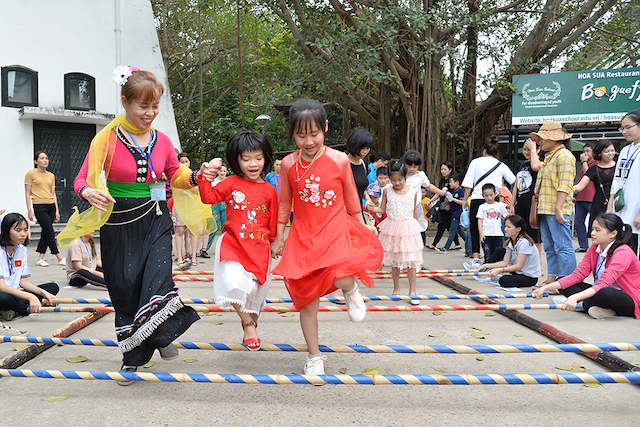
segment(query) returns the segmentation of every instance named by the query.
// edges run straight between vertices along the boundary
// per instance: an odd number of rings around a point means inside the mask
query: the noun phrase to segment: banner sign
[[[640,109],[640,68],[628,68],[624,69],[609,69],[572,72],[519,75],[513,76],[513,83],[517,88],[512,97],[512,125],[542,124],[545,120],[554,120],[561,123],[619,121],[629,110]]]

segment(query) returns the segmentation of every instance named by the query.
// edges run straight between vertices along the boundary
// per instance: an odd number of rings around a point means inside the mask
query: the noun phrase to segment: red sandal
[[[242,344],[250,351],[256,351],[261,349],[261,342],[260,338],[255,338],[243,339]],[[243,330],[248,326],[252,326],[253,325],[257,330],[257,322],[253,320],[250,322],[246,323],[241,321],[241,323]],[[253,346],[249,346],[253,344],[255,345]]]

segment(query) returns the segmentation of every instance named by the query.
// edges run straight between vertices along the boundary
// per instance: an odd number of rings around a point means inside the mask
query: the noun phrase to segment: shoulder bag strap
[[[502,163],[502,162],[498,160],[498,163],[493,167],[486,173],[474,183],[473,188],[475,188],[476,184],[480,183],[481,181],[485,179],[499,167]]]

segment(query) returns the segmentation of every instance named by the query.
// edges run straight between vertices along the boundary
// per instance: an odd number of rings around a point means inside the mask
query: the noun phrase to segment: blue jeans
[[[467,246],[467,242],[468,238],[464,230],[464,229],[460,223],[460,217],[456,218],[451,217],[451,222],[449,226],[449,236],[447,241],[444,247],[445,250],[449,250],[449,249],[455,238],[458,234],[465,242],[465,247]],[[470,247],[470,240],[469,245]]]
[[[485,239],[483,243],[484,259],[486,260],[490,258],[492,253],[501,248],[503,248],[503,236],[485,236]]]
[[[586,217],[590,212],[592,203],[585,201],[576,201],[575,204],[575,228],[579,244],[579,248],[585,249],[589,248],[588,240],[587,231],[585,224]]]
[[[548,271],[548,276],[557,277],[570,275],[577,267],[576,257],[571,238],[571,227],[569,215],[564,215],[564,219],[568,222],[564,224],[559,224],[554,215],[539,214],[539,228],[547,259]]]

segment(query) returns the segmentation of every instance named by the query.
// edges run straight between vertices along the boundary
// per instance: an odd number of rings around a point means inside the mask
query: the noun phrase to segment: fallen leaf
[[[347,374],[347,368],[340,368],[339,371],[340,374]]]
[[[50,398],[42,399],[43,401],[50,402],[54,402],[63,401],[67,399],[67,397],[54,397]]]
[[[197,359],[192,358],[188,358],[183,360],[187,363],[194,363],[198,361]]]
[[[481,329],[482,328],[474,327],[476,326],[471,326],[468,328],[480,331]]]
[[[441,311],[433,311],[432,313],[433,315],[438,316],[444,313]]]
[[[331,368],[325,368],[324,371],[325,374],[329,374],[331,370]]]
[[[382,370],[377,368],[366,368],[360,373],[363,375],[383,375],[386,373]]]
[[[222,313],[218,312],[211,312],[210,315],[221,316],[222,316]]]
[[[602,385],[599,383],[588,383],[583,385],[586,387],[595,388],[597,387],[599,387]]]
[[[485,317],[492,317],[496,316],[496,313],[492,312],[487,312],[485,315]]]
[[[630,363],[636,365],[640,364],[633,359],[633,358],[631,358]]]
[[[586,368],[576,363],[571,364],[573,365],[557,365],[556,368],[561,370],[575,372],[582,372],[586,371]]]
[[[66,360],[71,363],[79,363],[87,361],[89,361],[90,360],[86,357],[81,355],[73,358],[67,358]]]
[[[523,335],[521,334],[515,334],[512,336],[517,337],[523,337]]]
[[[478,356],[477,355],[476,360],[481,361],[482,361],[486,358],[482,356]]]
[[[441,337],[445,335],[444,333],[432,333],[428,335],[431,337]]]
[[[432,369],[439,372],[446,373],[447,371],[445,369],[437,367],[432,367]]]
[[[212,322],[213,325],[221,325],[224,323],[222,322]]]
[[[390,369],[387,369],[386,374],[389,375],[396,375],[398,374],[394,371]]]
[[[149,368],[153,366],[154,366],[155,362],[154,361],[151,361],[147,362],[144,366],[143,364],[143,368]]]
[[[572,366],[564,365],[555,365],[556,369],[567,371],[571,371],[572,370]]]
[[[475,333],[483,335],[488,335],[491,333],[489,332],[479,330]]]
[[[474,333],[470,335],[473,337],[479,339],[485,339],[485,336],[477,333]]]
[[[281,316],[284,317],[294,317],[295,315],[295,313],[282,313]]]

